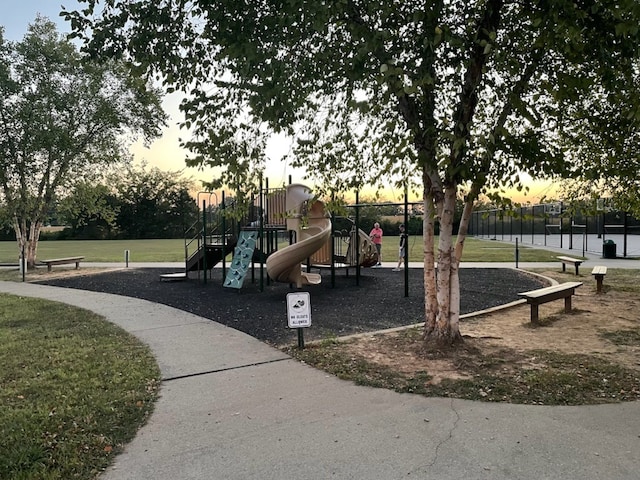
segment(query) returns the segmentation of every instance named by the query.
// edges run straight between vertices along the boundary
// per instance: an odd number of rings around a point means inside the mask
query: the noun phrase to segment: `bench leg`
[[[572,308],[571,295],[565,297],[565,313],[570,313]]]
[[[538,324],[539,316],[539,306],[534,304],[531,304],[531,323],[534,324]]]
[[[578,276],[579,274],[579,266],[577,263],[575,266],[575,275]]]
[[[81,262],[75,262],[75,268],[76,270],[79,269],[79,263]]]
[[[597,293],[602,293],[603,282],[603,278],[605,278],[601,275],[595,275],[597,287]]]
[[[51,264],[47,264],[48,272],[51,272],[52,270],[52,266]]]
[[[563,261],[562,266],[562,272],[566,272],[566,265]]]

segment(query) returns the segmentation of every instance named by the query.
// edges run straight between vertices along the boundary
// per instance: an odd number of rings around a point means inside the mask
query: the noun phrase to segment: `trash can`
[[[611,259],[615,259],[616,257],[616,243],[611,240],[607,240],[603,242],[603,258]]]

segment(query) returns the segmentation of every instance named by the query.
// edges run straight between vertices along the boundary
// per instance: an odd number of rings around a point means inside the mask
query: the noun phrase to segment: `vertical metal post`
[[[335,262],[335,232],[334,228],[335,216],[333,210],[330,213],[331,230],[330,239],[330,250],[331,280],[331,284],[332,288],[335,288],[336,275]],[[332,205],[335,201],[335,192],[332,192],[331,197]]]
[[[496,240],[497,240],[497,231],[498,213],[498,209],[494,210],[494,228],[493,239]]]
[[[549,216],[548,218],[544,205],[543,207],[543,213],[544,239],[544,246],[547,246],[547,240],[548,228],[547,226],[551,220]]]
[[[203,200],[203,211],[202,234],[203,238],[202,251],[202,259],[203,271],[204,283],[207,284],[207,247],[206,243],[207,231],[207,223],[206,219],[207,215],[206,208],[206,200]]]
[[[570,217],[569,218],[570,223],[569,232],[569,248],[570,250],[573,249],[573,233],[574,217],[572,216]]]
[[[582,251],[584,252],[586,248],[588,251],[589,247],[587,244],[587,242],[589,238],[589,217],[588,215],[584,217],[584,230],[582,233]],[[584,253],[582,256],[584,257]]]
[[[595,216],[596,220],[596,228],[597,238],[601,238],[602,236],[602,235],[599,223],[600,221],[600,216],[597,212]]]
[[[490,239],[491,235],[491,211],[488,211],[486,217],[486,226],[485,237],[488,239]]]
[[[563,214],[562,216],[563,210],[563,203],[561,200],[560,205],[559,219],[560,227],[559,226],[560,234],[560,247],[562,250],[563,246]]]
[[[405,182],[404,191],[404,213],[405,237],[404,260],[404,296],[407,297],[409,296],[409,274],[408,261],[409,257],[408,252],[408,219],[408,186]]]
[[[627,212],[623,212],[624,219],[623,220],[623,255],[626,259],[627,255],[627,250],[628,242],[627,244],[628,238],[627,240],[628,230],[628,216]]]
[[[523,207],[520,207],[520,239],[522,242],[523,236]]]
[[[222,246],[221,244],[222,268],[222,282],[226,277],[226,259],[227,251],[226,253],[227,239],[226,223],[225,200],[225,193],[223,189],[221,197],[221,204],[220,206],[222,218],[221,219],[221,228],[222,232],[221,237]]]
[[[264,290],[264,263],[262,259],[265,254],[264,245],[264,204],[263,199],[264,195],[262,177],[260,177],[259,200],[259,242],[261,254],[260,269],[260,291],[263,292]],[[266,185],[268,191],[268,179]]]
[[[355,195],[356,209],[355,213],[356,243],[356,285],[359,286],[360,284],[360,253],[359,226],[359,192],[360,191],[356,190]]]
[[[531,209],[532,223],[532,233],[531,231],[532,239],[531,244],[533,245],[535,242],[534,238],[535,230],[535,206],[532,205]]]

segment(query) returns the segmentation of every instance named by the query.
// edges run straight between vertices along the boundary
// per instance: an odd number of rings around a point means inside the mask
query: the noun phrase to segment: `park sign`
[[[294,328],[311,327],[311,313],[310,296],[309,292],[293,292],[287,294],[287,315],[289,328]]]

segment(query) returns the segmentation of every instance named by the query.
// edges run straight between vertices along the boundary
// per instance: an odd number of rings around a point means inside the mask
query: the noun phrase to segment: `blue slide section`
[[[242,286],[251,262],[255,248],[258,235],[258,231],[241,231],[239,239],[234,251],[234,255],[225,280],[224,285],[226,287],[240,289]]]

